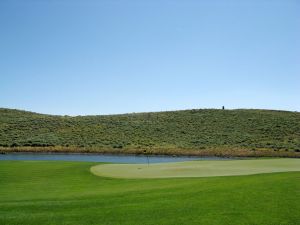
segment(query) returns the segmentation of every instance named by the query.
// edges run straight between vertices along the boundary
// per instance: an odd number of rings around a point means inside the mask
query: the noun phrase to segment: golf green
[[[239,160],[207,160],[193,161],[170,163],[144,164],[102,164],[91,167],[91,172],[96,175],[105,177],[124,178],[159,178],[182,177],[199,177],[222,176],[244,175],[279,172],[300,171],[300,159],[292,159],[283,158],[279,159],[261,159]]]
[[[100,163],[88,162],[29,161],[0,161],[0,224],[7,225],[138,225],[197,225],[201,224],[214,225],[298,225],[300,220],[300,172],[291,172],[260,174],[245,176],[210,177],[196,178],[140,179],[121,179],[96,176],[90,172],[90,168]]]

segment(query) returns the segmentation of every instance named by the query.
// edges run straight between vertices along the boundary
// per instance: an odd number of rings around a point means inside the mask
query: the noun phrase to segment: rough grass
[[[143,113],[106,116],[80,116],[74,117],[45,115],[10,109],[0,109],[0,151],[30,151],[83,152],[140,153],[146,152],[153,154],[177,154],[202,155],[273,156],[300,156],[300,113],[268,110],[215,110],[211,109],[175,111],[171,112]]]
[[[103,164],[91,167],[91,172],[99,176],[119,178],[158,178],[181,177],[199,177],[222,176],[244,175],[279,172],[300,171],[300,159],[264,159],[256,160],[229,160],[224,161],[220,160],[216,161],[211,160],[205,161],[206,160],[169,163],[141,164]]]
[[[115,179],[96,176],[90,173],[90,167],[97,164],[80,162],[46,162],[30,161],[26,162],[14,161],[2,161],[0,165],[0,224],[10,225],[55,224],[75,225],[80,224],[89,225],[93,224],[152,225],[162,224],[167,225],[199,224],[224,225],[298,225],[300,220],[300,172],[276,173],[245,176],[199,178],[155,179]]]

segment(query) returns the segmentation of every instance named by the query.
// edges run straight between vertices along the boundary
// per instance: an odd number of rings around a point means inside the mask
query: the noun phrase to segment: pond
[[[227,160],[232,158],[210,157],[204,157],[182,156],[171,156],[153,155],[149,156],[141,155],[117,155],[99,154],[95,154],[87,153],[89,154],[67,153],[10,153],[5,154],[0,154],[0,160],[13,160],[32,161],[39,160],[70,161],[76,161],[95,162],[99,162],[122,163],[154,163],[175,162],[197,160]]]

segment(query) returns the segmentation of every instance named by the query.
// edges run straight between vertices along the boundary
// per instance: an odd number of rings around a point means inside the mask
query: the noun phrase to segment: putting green
[[[199,177],[222,176],[245,175],[264,173],[284,172],[293,171],[300,171],[300,159],[289,159],[283,158],[281,159],[267,159],[233,160],[203,161],[205,160],[197,161],[193,161],[170,163],[161,163],[146,165],[148,164],[102,164],[91,167],[91,172],[98,176],[118,178],[159,178],[182,177]]]

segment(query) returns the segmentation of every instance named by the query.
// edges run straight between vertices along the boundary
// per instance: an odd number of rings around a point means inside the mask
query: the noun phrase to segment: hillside
[[[104,152],[143,153],[169,154],[222,155],[270,155],[299,156],[300,148],[300,113],[283,111],[259,110],[222,110],[208,109],[145,113],[136,113],[119,115],[99,116],[54,116],[9,109],[0,109],[0,148],[4,151],[53,151]]]

